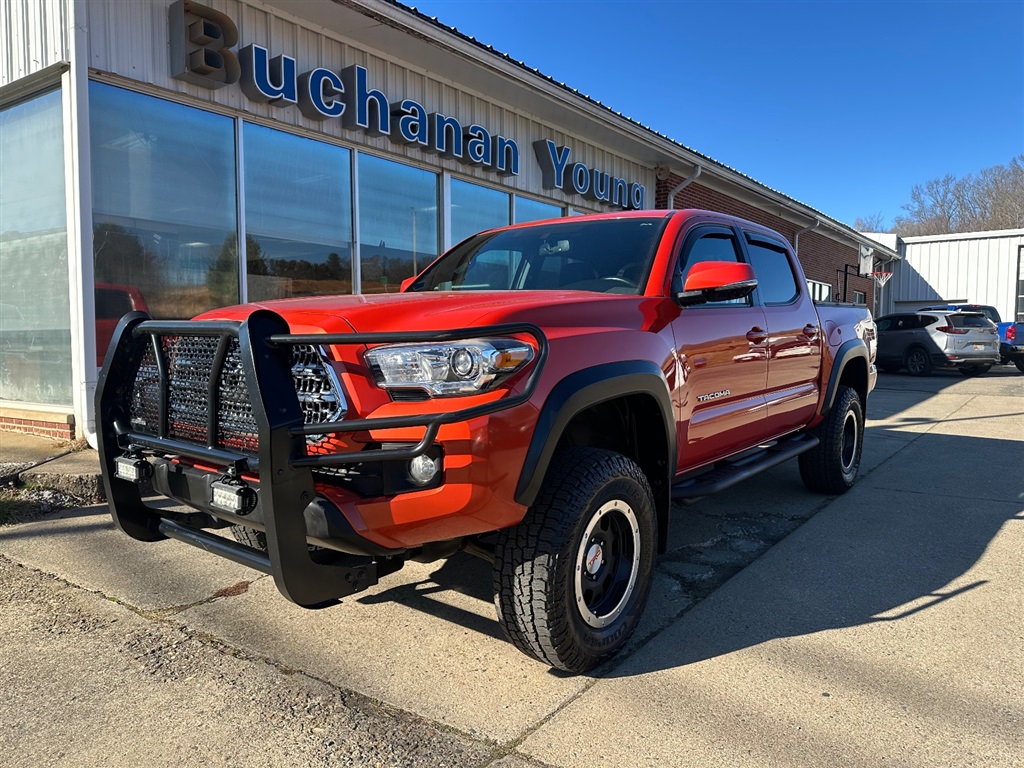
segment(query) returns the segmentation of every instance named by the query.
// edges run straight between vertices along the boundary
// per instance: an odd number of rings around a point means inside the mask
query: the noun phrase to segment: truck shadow
[[[691,507],[678,509],[673,549],[659,560],[657,573],[674,578],[656,580],[647,611],[670,602],[666,592],[683,588],[695,603],[681,614],[649,617],[637,648],[596,671],[596,677],[631,676],[700,662],[777,639],[869,624],[898,622],[988,586],[988,581],[968,574],[1005,524],[1024,525],[1024,482],[1019,476],[1024,442],[927,433],[909,441],[906,434],[875,426],[868,435],[906,442],[905,454],[870,471],[852,491],[840,499],[817,496],[802,489],[794,462]],[[450,590],[491,605],[490,564],[464,553],[437,564],[427,578],[357,598],[362,603],[395,602],[487,636],[504,639],[493,614],[464,610],[438,598]],[[985,467],[986,478],[1003,478],[980,486],[972,473],[955,471],[957,456],[971,456],[971,466]],[[760,548],[736,549],[736,530],[743,542],[752,530],[778,532]],[[686,566],[714,571],[713,578],[696,582],[676,578],[681,560]],[[743,569],[776,543],[771,560],[745,576]],[[817,518],[819,508],[830,507]]]
[[[599,671],[599,676],[620,677],[689,665],[778,639],[870,624],[899,622],[990,586],[990,579],[972,576],[970,572],[1005,525],[1024,526],[1024,479],[1021,475],[1024,442],[925,433],[912,443],[912,453],[882,467],[771,551],[771,558],[723,584],[710,599],[696,603],[685,619],[664,628],[632,656]],[[988,483],[976,482],[974,473],[954,457],[970,457],[969,466],[982,467]],[[756,492],[763,495],[773,493],[767,481]]]

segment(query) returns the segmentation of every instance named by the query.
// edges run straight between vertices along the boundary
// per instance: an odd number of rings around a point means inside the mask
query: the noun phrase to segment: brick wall
[[[26,418],[19,418],[0,415],[0,431],[28,434],[60,440],[69,441],[75,439],[75,428],[74,423],[68,423]]]
[[[831,284],[833,300],[842,300],[843,270],[845,264],[858,265],[858,248],[843,245],[814,231],[801,234],[799,258],[807,278]],[[773,229],[785,236],[791,245],[800,226],[746,203],[735,199],[697,183],[692,183],[676,195],[674,208],[678,209],[695,208],[710,210],[740,217]],[[847,300],[852,302],[854,290],[865,292],[868,307],[873,307],[874,285],[873,279],[859,276],[852,267],[847,282]],[[672,189],[685,179],[680,176],[672,176],[658,183],[655,191],[655,208],[667,209],[668,196]]]

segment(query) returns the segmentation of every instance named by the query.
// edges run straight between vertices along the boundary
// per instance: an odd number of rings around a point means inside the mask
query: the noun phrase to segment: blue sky
[[[1007,162],[1024,151],[1024,0],[958,2],[900,1],[715,2],[672,0],[405,0],[417,8],[679,142],[850,225],[856,217],[882,213],[887,227],[909,199],[912,186],[949,173],[961,176]]]

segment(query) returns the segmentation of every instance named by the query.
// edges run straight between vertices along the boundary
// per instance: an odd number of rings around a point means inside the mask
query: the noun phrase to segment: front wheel
[[[801,478],[808,489],[816,492],[836,495],[844,493],[852,487],[858,475],[864,439],[864,421],[863,408],[856,390],[843,384],[838,389],[834,403],[823,420],[812,432],[819,438],[819,444],[814,448],[799,455],[799,466]]]
[[[571,448],[560,451],[552,462],[538,498],[521,523],[500,533],[497,544],[493,581],[498,621],[513,644],[525,653],[560,670],[576,673],[589,671],[620,650],[640,619],[649,592],[655,551],[655,509],[648,479],[633,461],[615,452],[593,448]]]

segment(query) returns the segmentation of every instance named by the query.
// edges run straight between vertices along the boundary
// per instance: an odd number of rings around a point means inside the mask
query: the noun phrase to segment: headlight
[[[421,389],[436,397],[461,395],[479,393],[495,387],[533,359],[535,351],[530,344],[514,339],[493,338],[431,344],[407,344],[376,347],[367,352],[365,357],[378,386],[384,389]]]

